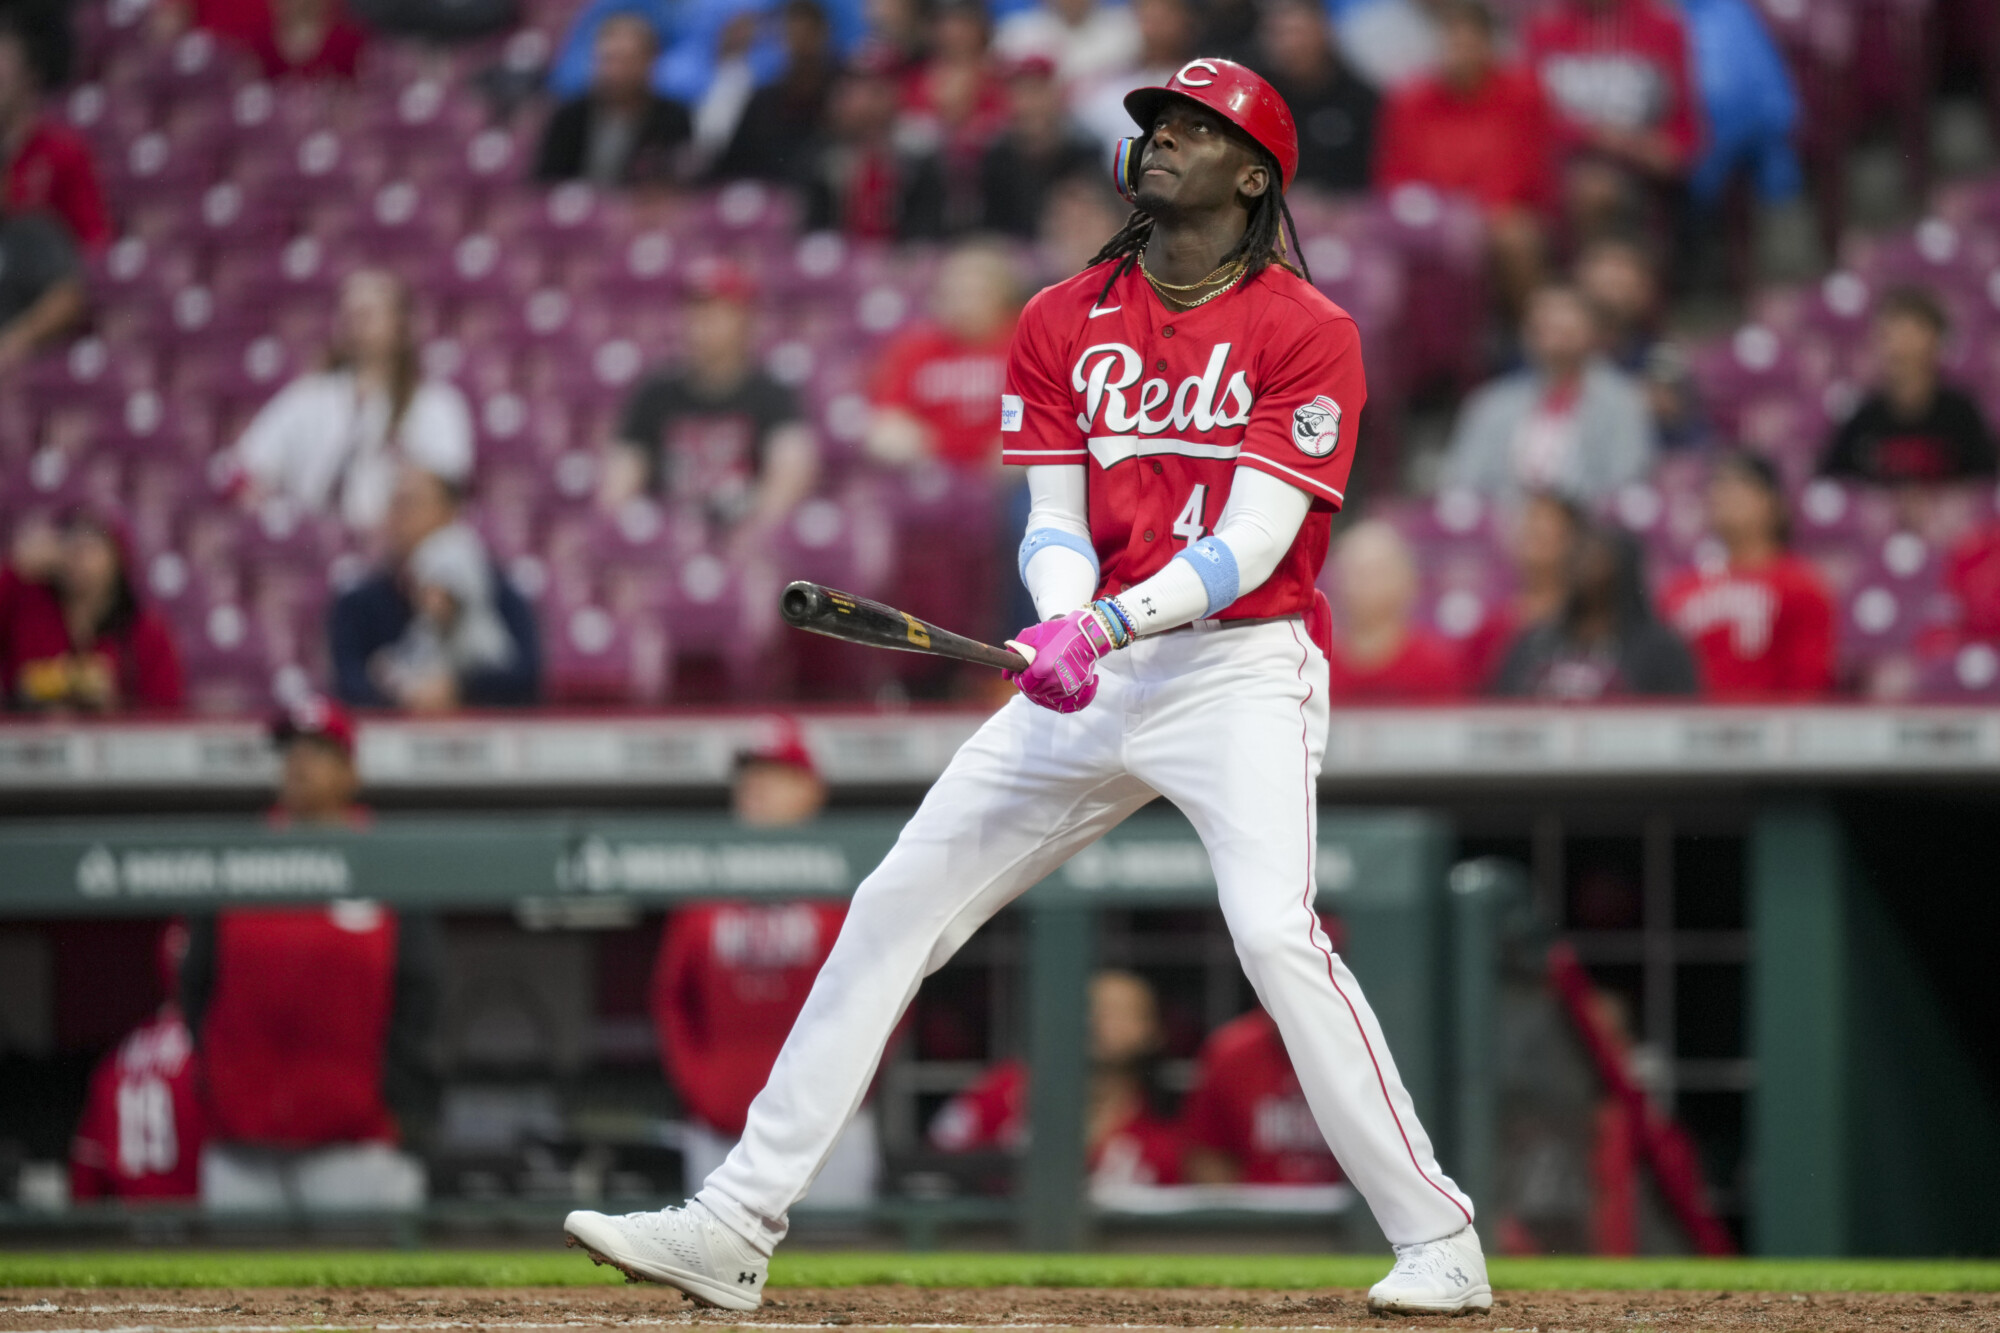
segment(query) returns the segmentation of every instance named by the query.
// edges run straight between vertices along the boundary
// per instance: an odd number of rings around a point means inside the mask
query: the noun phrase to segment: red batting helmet
[[[1124,106],[1145,134],[1119,141],[1114,158],[1114,179],[1121,194],[1129,198],[1135,188],[1139,155],[1161,106],[1172,97],[1185,97],[1222,115],[1272,154],[1280,167],[1282,188],[1290,187],[1298,165],[1298,141],[1294,119],[1284,100],[1265,79],[1241,64],[1222,58],[1198,58],[1185,63],[1164,85],[1136,89],[1125,95]]]

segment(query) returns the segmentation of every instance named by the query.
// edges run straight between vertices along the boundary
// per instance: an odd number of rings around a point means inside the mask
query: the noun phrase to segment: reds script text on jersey
[[[1358,331],[1347,313],[1289,270],[1269,266],[1236,290],[1191,311],[1169,311],[1135,268],[1098,301],[1108,270],[1101,264],[1037,294],[1021,316],[1002,404],[1003,462],[1014,465],[1085,463],[1088,471],[1089,525],[1102,570],[1098,596],[1116,595],[1162,569],[1176,553],[1214,528],[1238,465],[1256,467],[1306,492],[1315,501],[1293,544],[1268,580],[1218,613],[1217,619],[1257,619],[1306,613],[1329,542],[1331,513],[1342,504],[1365,387]]]

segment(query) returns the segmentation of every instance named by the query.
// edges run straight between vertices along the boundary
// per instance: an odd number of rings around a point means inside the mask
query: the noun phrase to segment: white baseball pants
[[[803,1197],[868,1088],[889,1036],[925,976],[941,967],[990,916],[1157,795],[1166,797],[1186,814],[1211,857],[1220,904],[1246,975],[1279,1029],[1326,1141],[1393,1244],[1422,1242],[1452,1234],[1472,1221],[1472,1202],[1441,1172],[1374,1017],[1347,966],[1333,951],[1314,911],[1317,781],[1327,732],[1326,663],[1297,621],[1174,632],[1140,640],[1099,663],[1100,691],[1088,709],[1065,717],[1016,697],[962,746],[878,868],[859,886],[841,932],[763,1089],[750,1107],[745,1134],[697,1198],[766,1253],[785,1235],[789,1209]]]

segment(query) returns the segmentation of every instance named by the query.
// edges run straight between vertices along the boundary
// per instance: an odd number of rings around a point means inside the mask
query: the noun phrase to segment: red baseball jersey
[[[1274,1022],[1261,1007],[1234,1019],[1211,1034],[1200,1054],[1195,1084],[1182,1109],[1182,1131],[1189,1148],[1208,1148],[1237,1160],[1243,1182],[1258,1184],[1329,1184],[1344,1178],[1309,1108]]]
[[[1098,300],[1110,270],[1102,264],[1040,292],[1025,309],[1016,332],[1001,409],[1003,462],[1013,465],[1081,463],[1087,467],[1089,527],[1100,565],[1099,596],[1117,595],[1162,569],[1174,555],[1209,532],[1221,514],[1238,467],[1258,468],[1306,492],[1314,501],[1299,533],[1269,579],[1218,613],[1223,620],[1305,615],[1328,547],[1331,515],[1343,502],[1365,390],[1359,337],[1352,317],[1296,275],[1275,266],[1192,311],[1170,311],[1135,267]]]
[[[219,1138],[291,1147],[341,1142],[397,1140],[398,1130],[383,1093],[384,1064],[393,1006],[398,924],[394,913],[370,903],[345,902],[326,907],[253,909],[224,912],[217,921],[214,991],[202,1019],[199,1040],[212,1127]]]
[[[932,1146],[946,1152],[1022,1149],[1028,1144],[1027,1102],[1029,1073],[1024,1061],[1010,1060],[994,1066],[964,1090],[952,1097],[935,1115],[927,1132]],[[1171,1184],[1179,1182],[1181,1143],[1176,1127],[1143,1108],[1087,1146],[1087,1167],[1094,1179],[1123,1184]]]
[[[664,928],[653,978],[651,1004],[663,1064],[685,1105],[702,1122],[720,1133],[742,1133],[749,1104],[767,1081],[779,1051],[839,933],[846,909],[842,903],[803,902],[782,904],[724,904],[697,906],[672,914]]]
[[[1578,0],[1561,0],[1538,11],[1527,24],[1523,41],[1529,63],[1539,74],[1553,110],[1557,141],[1582,139],[1586,130],[1659,131],[1686,161],[1700,145],[1701,129],[1684,25],[1677,11],[1658,0],[1618,0],[1597,6]]]
[[[1670,584],[1663,600],[1668,621],[1689,641],[1699,663],[1705,694],[1716,699],[1813,698],[1829,692],[1833,682],[1833,609],[1829,595],[1816,569],[1798,556],[1785,556],[1758,570],[1687,571]]]
[[[82,1118],[71,1144],[71,1194],[78,1199],[119,1198],[189,1198],[197,1194],[199,1159],[205,1133],[192,1038],[177,1008],[169,1004],[151,1021],[131,1032],[94,1070]]]
[[[886,350],[871,384],[871,400],[879,405],[901,408],[925,423],[932,430],[936,458],[969,467],[991,467],[997,454],[999,436],[992,413],[992,402],[1003,384],[1011,329],[985,343],[968,343],[941,328],[923,327],[899,337]]]

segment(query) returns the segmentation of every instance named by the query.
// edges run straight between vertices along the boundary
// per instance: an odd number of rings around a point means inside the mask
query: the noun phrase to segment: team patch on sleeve
[[[1304,453],[1316,459],[1331,456],[1338,444],[1342,408],[1326,395],[1318,395],[1310,402],[1297,408],[1293,415],[1292,436],[1295,445]]]
[[[1022,428],[1024,412],[1022,399],[1019,395],[1003,394],[1001,398],[1000,427],[1001,432],[1019,432]]]

